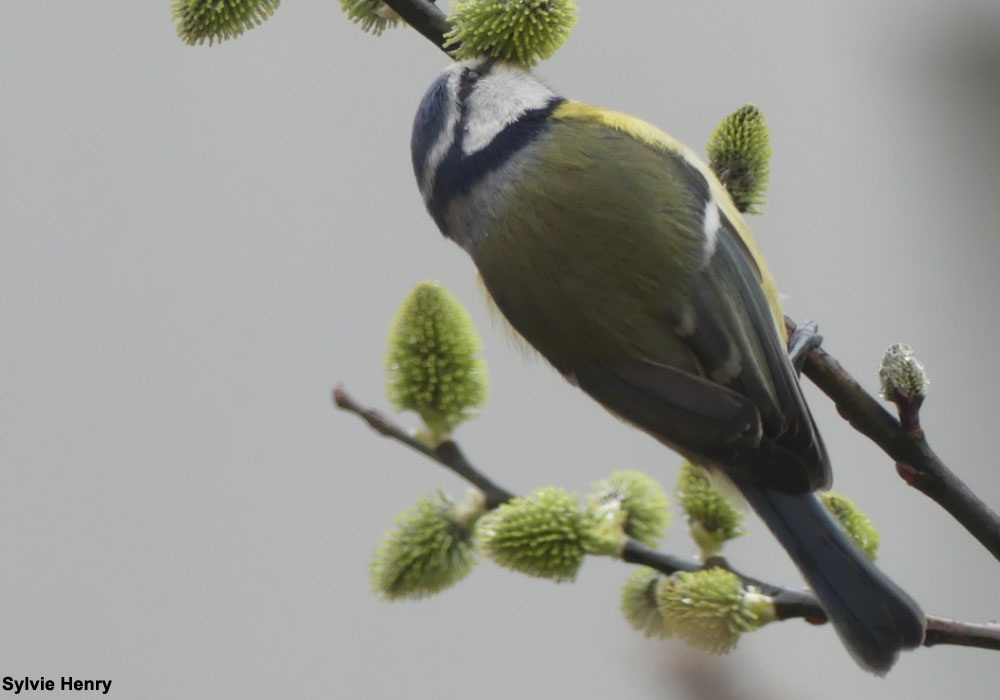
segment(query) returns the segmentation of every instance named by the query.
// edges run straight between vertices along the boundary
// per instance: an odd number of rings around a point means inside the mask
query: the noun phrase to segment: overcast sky
[[[679,458],[610,417],[541,362],[525,358],[490,321],[465,254],[438,234],[414,185],[408,146],[412,112],[447,58],[412,30],[372,38],[344,20],[334,0],[288,1],[262,27],[222,46],[187,47],[175,37],[167,2],[8,0],[0,30],[0,366],[0,558],[0,676],[110,678],[116,698],[733,698],[993,698],[1000,678],[998,653],[941,646],[906,654],[884,681],[859,671],[829,628],[789,621],[746,636],[730,656],[717,658],[634,634],[618,612],[619,587],[631,568],[609,560],[588,560],[572,586],[531,579],[484,562],[459,587],[424,602],[384,603],[369,591],[369,553],[397,513],[439,486],[460,499],[467,485],[330,407],[329,390],[340,381],[362,402],[385,408],[382,369],[385,332],[402,298],[418,280],[439,279],[467,305],[485,341],[493,388],[487,411],[457,435],[470,457],[502,484],[518,492],[553,484],[580,491],[615,468],[642,469],[672,489]],[[769,120],[775,152],[766,214],[750,221],[795,318],[818,320],[828,348],[872,392],[881,351],[893,341],[913,344],[933,380],[923,420],[935,450],[987,501],[1000,508],[1000,468],[996,459],[1000,229],[1000,5],[993,0],[633,2],[584,2],[571,40],[538,71],[561,94],[640,115],[700,150],[717,120],[746,101],[758,103]],[[1000,565],[932,502],[900,482],[889,459],[849,428],[810,385],[807,394],[832,455],[836,488],[853,496],[882,532],[881,565],[931,613],[981,622],[1000,615]],[[735,566],[795,586],[799,577],[781,550],[752,518],[751,534],[726,549]],[[680,522],[662,546],[678,555],[694,552]]]

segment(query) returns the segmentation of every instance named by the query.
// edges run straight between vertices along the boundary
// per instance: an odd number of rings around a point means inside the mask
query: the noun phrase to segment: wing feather
[[[525,158],[506,209],[497,211],[498,228],[483,236],[473,254],[487,289],[504,315],[532,346],[606,408],[694,460],[744,472],[762,484],[785,491],[803,491],[828,483],[829,464],[785,351],[785,338],[774,321],[782,316],[773,283],[739,216],[714,176],[690,152],[673,150],[652,126],[620,115],[602,121],[602,111],[572,103],[555,109],[550,130],[538,144],[536,158]],[[550,229],[553,214],[559,218],[560,232]],[[718,225],[706,233],[706,216]]]

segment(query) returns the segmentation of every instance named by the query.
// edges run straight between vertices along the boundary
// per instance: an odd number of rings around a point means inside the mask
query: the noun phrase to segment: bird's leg
[[[800,374],[807,355],[812,350],[821,346],[823,337],[818,333],[818,324],[813,321],[807,321],[796,325],[789,338],[788,345],[788,356],[797,374]]]

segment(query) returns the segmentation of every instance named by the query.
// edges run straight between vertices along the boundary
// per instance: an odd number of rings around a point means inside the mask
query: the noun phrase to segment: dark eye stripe
[[[474,67],[465,67],[460,78],[458,93],[458,98],[461,104],[469,97],[476,82],[489,74],[491,70],[496,64],[498,59],[490,58],[482,61]]]
[[[464,122],[464,115],[456,124],[456,132],[451,148],[437,169],[432,197],[428,205],[432,215],[444,230],[444,213],[455,196],[466,194],[486,176],[500,168],[524,148],[543,135],[548,128],[550,114],[565,100],[553,97],[545,107],[524,112],[515,122],[508,125],[484,148],[468,156],[462,152],[460,131]]]
[[[463,70],[461,75],[457,94],[460,105],[464,104],[470,96],[476,83],[485,74],[478,70],[468,67]]]
[[[470,78],[470,69],[465,69],[461,74],[457,96],[460,106],[463,108],[471,94],[476,81],[479,77],[477,73],[475,79]]]

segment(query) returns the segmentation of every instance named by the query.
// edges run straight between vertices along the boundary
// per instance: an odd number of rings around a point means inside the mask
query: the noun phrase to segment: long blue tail
[[[872,564],[853,544],[814,494],[790,494],[762,488],[752,481],[740,475],[728,475],[789,554],[816,595],[845,645],[859,665],[882,676],[891,668],[901,650],[920,646],[924,635],[924,615],[915,601]]]

